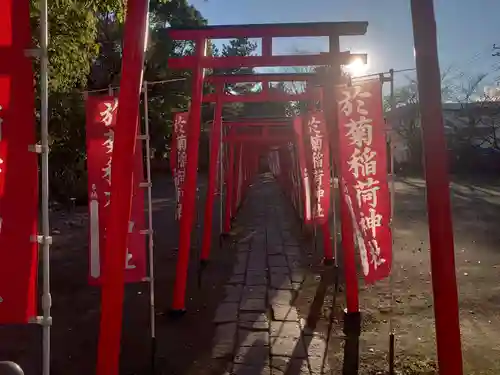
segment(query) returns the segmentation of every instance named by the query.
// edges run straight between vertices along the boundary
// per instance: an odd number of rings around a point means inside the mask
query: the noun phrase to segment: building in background
[[[496,100],[476,101],[468,103],[443,103],[443,117],[451,164],[457,164],[461,163],[475,165],[479,167],[489,167],[485,165],[500,160],[500,101]],[[395,162],[399,165],[415,164],[421,161],[422,153],[420,118],[417,104],[407,104],[387,113],[387,117],[392,137]]]

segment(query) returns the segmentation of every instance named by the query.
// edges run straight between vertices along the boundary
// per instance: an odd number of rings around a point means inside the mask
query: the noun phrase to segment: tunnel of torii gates
[[[211,140],[210,164],[208,189],[202,246],[202,262],[207,263],[211,239],[209,235],[212,226],[213,198],[216,182],[216,168],[221,135],[227,150],[226,197],[224,227],[224,231],[228,232],[231,219],[235,212],[239,193],[236,163],[243,149],[258,149],[260,153],[246,151],[246,161],[253,160],[249,167],[255,166],[259,156],[271,147],[281,149],[293,142],[293,126],[284,119],[279,123],[259,119],[252,124],[234,122],[227,124],[221,121],[223,103],[234,102],[284,102],[310,100],[316,91],[309,89],[306,93],[291,95],[270,90],[269,83],[275,81],[307,81],[314,76],[289,74],[257,75],[251,77],[231,76],[208,76],[205,80],[215,85],[215,93],[203,96],[203,68],[222,69],[241,67],[292,66],[331,66],[331,76],[340,77],[340,67],[350,62],[353,56],[348,52],[340,53],[339,36],[362,35],[366,33],[367,23],[363,22],[341,23],[277,25],[265,27],[260,25],[241,27],[208,27],[201,29],[170,29],[169,34],[173,40],[195,40],[195,51],[193,55],[177,58],[170,58],[168,64],[171,69],[192,69],[194,84],[189,114],[186,151],[188,161],[182,171],[184,178],[182,191],[178,195],[182,195],[180,220],[179,251],[172,308],[173,312],[183,313],[185,306],[185,294],[192,226],[195,214],[197,165],[188,160],[198,160],[201,106],[202,102],[215,102],[215,109]],[[291,56],[272,56],[272,38],[285,36],[329,36],[330,53],[317,55]],[[229,37],[249,37],[262,38],[262,56],[209,57],[205,56],[208,39],[217,39]],[[224,87],[225,83],[239,83],[244,82],[263,82],[263,91],[259,94],[233,96],[225,94]],[[357,313],[357,292],[350,288],[353,299],[350,303],[350,311]],[[261,133],[250,133],[249,128],[262,128]],[[331,258],[331,245],[326,246],[327,258]],[[332,111],[324,116],[332,119],[337,113]],[[356,285],[355,274],[350,277],[351,285]],[[257,144],[257,148],[248,145]],[[328,228],[328,222],[322,228]],[[334,90],[335,84],[329,88]]]
[[[293,119],[289,117],[285,118],[245,118],[222,121],[222,108],[225,102],[270,102],[309,101],[311,108],[321,102],[321,89],[313,89],[309,86],[303,94],[288,94],[271,90],[268,83],[282,81],[306,81],[316,78],[315,74],[306,73],[302,74],[263,74],[219,76],[206,76],[206,81],[214,84],[216,88],[215,94],[205,95],[203,102],[215,102],[214,117],[211,128],[210,147],[210,163],[207,194],[204,218],[204,228],[201,252],[201,269],[205,267],[208,261],[212,237],[213,207],[218,177],[225,181],[226,189],[224,219],[221,227],[223,236],[229,234],[231,222],[246,195],[246,191],[258,170],[262,156],[270,155],[271,151],[280,155],[279,165],[284,172],[276,174],[283,189],[293,203],[294,207],[301,218],[304,207],[300,188],[299,165],[294,146],[296,142]],[[224,88],[225,83],[242,83],[245,82],[263,82],[263,93],[232,96],[225,93]],[[323,220],[321,226],[324,240],[325,264],[332,264],[333,252],[330,240],[330,228],[327,220]],[[182,114],[177,117],[175,124],[185,121]],[[183,298],[182,289],[173,298]],[[221,152],[221,145],[225,145],[226,153]],[[176,305],[181,307],[184,301],[178,301]],[[302,126],[302,119],[297,119],[301,123],[296,125]],[[171,148],[177,152],[177,147]],[[181,288],[183,284],[177,284]]]
[[[335,93],[340,84],[341,66],[349,63],[352,56],[347,52],[340,52],[339,41],[340,36],[365,35],[368,25],[364,22],[333,23],[221,26],[194,28],[169,28],[169,36],[174,40],[190,40],[195,42],[194,53],[189,56],[168,59],[170,69],[191,69],[193,82],[191,102],[185,129],[179,120],[177,130],[185,131],[187,161],[182,172],[184,179],[180,193],[180,215],[179,246],[172,312],[182,314],[185,308],[185,294],[191,235],[195,215],[197,164],[189,161],[197,160],[200,135],[201,106],[203,102],[215,102],[215,112],[211,137],[211,155],[205,226],[210,228],[217,172],[217,155],[228,167],[218,172],[218,177],[226,182],[226,208],[223,231],[230,230],[230,219],[235,213],[252,175],[256,172],[258,155],[268,153],[271,168],[288,197],[296,196],[298,183],[293,185],[291,175],[280,173],[280,167],[293,171],[287,151],[289,144],[295,145],[287,119],[276,120],[260,119],[246,125],[242,119],[226,123],[221,120],[222,103],[307,100],[314,103],[315,95],[321,95],[319,108],[309,108],[311,114],[323,116],[325,143],[327,147],[321,155],[332,154],[335,168],[343,170],[337,159],[348,142],[339,142],[337,122],[339,105]],[[430,125],[437,122],[442,124],[440,108],[439,73],[435,28],[429,27],[428,22],[434,18],[432,2],[423,7],[412,1],[415,30],[415,45],[422,102],[422,118],[430,123],[423,126],[424,140],[434,153],[426,158],[429,216],[434,285],[437,341],[439,366],[442,374],[453,375],[462,373],[461,349],[452,237],[444,139],[442,127]],[[290,80],[290,77],[255,76],[250,80],[264,83],[263,92],[255,95],[233,96],[225,94],[224,84],[242,82],[246,78],[235,76],[204,76],[204,69],[254,68],[279,66],[329,66],[328,74],[321,78],[320,89],[315,89],[317,82],[304,93],[293,98],[268,89],[267,82]],[[117,374],[121,327],[116,322],[116,314],[123,302],[123,273],[119,266],[114,269],[107,265],[110,276],[103,288],[101,330],[98,357],[98,375]],[[341,194],[346,199],[340,199],[341,232],[347,304],[345,320],[346,346],[350,343],[349,337],[359,336],[360,327],[354,245],[349,204],[345,194]],[[329,52],[324,54],[299,56],[276,56],[272,54],[272,37],[309,37],[325,36],[329,38]],[[262,56],[206,57],[207,40],[239,37],[260,38],[262,42]],[[126,215],[119,216],[121,209],[115,206],[116,217],[121,219],[110,226],[117,239],[126,229]],[[206,263],[209,257],[209,235],[205,229],[201,262]],[[203,97],[203,85],[205,79],[215,84],[216,92]],[[307,216],[304,195],[298,194],[299,208],[303,217]],[[130,170],[117,168],[124,181],[130,181]],[[330,246],[325,246],[326,264],[331,257]],[[301,119],[304,131],[306,122],[310,129],[311,121],[310,117]],[[248,130],[254,127],[263,132],[256,137]],[[132,126],[128,147],[132,150],[134,139]],[[240,186],[236,173],[246,177]],[[221,140],[227,150],[223,153],[219,148]],[[115,253],[118,260],[123,260],[124,254]],[[377,178],[388,178],[385,170],[385,177],[378,173]],[[353,105],[359,109],[359,100]],[[124,140],[123,151],[128,150]],[[121,190],[121,194],[126,195],[128,191]],[[310,78],[300,77],[306,82]],[[278,164],[281,155],[283,162]]]
[[[177,146],[181,152],[177,152],[175,178],[178,184],[179,248],[172,312],[180,315],[184,310],[188,261],[196,198],[197,166],[202,102],[216,103],[212,126],[208,197],[205,215],[205,229],[211,227],[214,196],[218,179],[226,184],[226,203],[223,232],[227,233],[252,178],[257,172],[259,156],[267,155],[270,168],[284,193],[292,202],[303,222],[320,228],[325,239],[330,239],[328,217],[332,215],[330,177],[338,177],[339,211],[347,305],[345,318],[346,346],[355,343],[360,331],[354,233],[365,279],[373,272],[385,277],[390,273],[390,261],[383,263],[374,244],[375,232],[368,224],[368,213],[361,205],[376,207],[374,197],[351,195],[355,174],[347,154],[364,158],[365,162],[374,157],[378,163],[370,184],[380,183],[380,199],[387,209],[387,170],[380,82],[348,85],[341,81],[341,66],[349,63],[352,55],[339,49],[340,36],[364,35],[369,25],[365,22],[223,26],[167,29],[172,40],[194,40],[194,55],[168,59],[170,69],[188,69],[192,71],[192,97],[187,119],[176,121]],[[47,2],[41,1],[41,48],[31,49],[29,1],[5,0],[0,3],[0,207],[0,257],[10,260],[0,262],[0,324],[36,322],[43,327],[43,374],[50,375],[50,306],[49,252],[51,241],[48,214],[48,59]],[[446,150],[442,114],[435,18],[432,0],[411,0],[424,152],[438,364],[441,375],[459,375],[463,373]],[[127,241],[133,194],[133,177],[145,48],[147,26],[148,0],[128,0],[124,32],[122,70],[112,153],[109,216],[102,258],[101,297],[101,314],[97,361],[97,375],[118,375],[122,325]],[[304,101],[309,103],[308,112],[296,118],[271,118],[221,120],[223,102],[257,102]],[[281,66],[329,66],[327,73],[320,77],[305,75],[204,76],[204,69],[275,67]],[[314,55],[276,56],[272,54],[272,37],[329,37],[329,53]],[[262,56],[206,57],[208,39],[261,38]],[[39,55],[41,62],[41,145],[35,143],[33,102],[34,92],[31,59]],[[225,84],[249,81],[265,83],[263,92],[255,95],[227,95],[224,89]],[[43,316],[36,317],[36,270],[38,245],[43,246]],[[292,96],[269,89],[269,81],[306,81],[306,91]],[[37,154],[41,154],[42,233],[37,235],[37,189]],[[210,251],[210,229],[203,233],[201,264],[207,265]],[[324,241],[324,253],[326,268],[333,261],[332,243]],[[203,95],[203,82],[211,82],[216,89],[215,93]],[[385,241],[393,241],[389,225],[384,225]],[[374,121],[368,128],[358,128],[369,119]],[[217,169],[217,159],[225,168]]]

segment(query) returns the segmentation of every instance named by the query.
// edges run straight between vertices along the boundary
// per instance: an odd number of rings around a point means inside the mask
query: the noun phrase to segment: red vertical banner
[[[277,149],[272,149],[269,153],[268,159],[269,161],[269,166],[270,170],[276,179],[281,182],[280,175],[281,171],[280,167],[280,163],[279,154]]]
[[[238,165],[237,174],[238,172],[237,184],[236,205],[235,204],[236,210],[240,207],[241,200],[244,171],[243,158],[243,144],[240,144],[239,149]]]
[[[236,214],[237,206],[238,190],[239,172],[240,174],[239,167],[239,161],[240,157],[241,145],[240,143],[235,143],[234,146],[234,165],[233,184],[233,188],[232,199],[230,203],[231,205],[231,217],[234,218]]]
[[[295,207],[294,191],[293,186],[293,178],[291,172],[292,172],[291,163],[291,155],[289,145],[284,145],[279,149],[280,160],[282,172],[282,177],[286,195],[293,205]]]
[[[282,172],[280,155],[279,153],[279,149],[276,149],[274,152],[274,158],[275,162],[276,174],[278,177],[281,177]]]
[[[298,183],[296,172],[296,165],[297,165],[294,147],[292,143],[288,143],[288,150],[290,161],[290,171],[289,169],[290,178],[292,186],[292,199],[294,207],[297,212],[299,211]]]
[[[280,147],[276,152],[278,156],[278,158],[280,162],[280,172],[279,179],[283,192],[287,198],[289,198],[288,193],[289,193],[288,188],[288,178],[287,159],[283,147]]]
[[[268,156],[268,164],[270,172],[274,175],[272,176],[276,176],[275,164],[274,159],[274,151],[269,151]]]
[[[306,224],[310,224],[312,221],[312,204],[310,171],[308,169],[308,165],[306,157],[306,150],[303,129],[303,119],[300,117],[295,117],[293,124],[296,138],[297,152],[298,162],[300,173],[301,184],[302,190],[301,194],[303,198],[302,201],[304,205],[303,212],[303,219]]]
[[[378,79],[357,84],[351,87],[339,87],[337,93],[339,121],[339,139],[342,186],[342,195],[350,210],[355,237],[358,245],[364,278],[367,283],[373,283],[386,277],[390,274],[392,258],[392,237],[390,229],[390,196],[388,184],[387,165],[387,154],[382,106],[382,95],[381,84]]]
[[[29,151],[29,146],[36,144],[34,113],[34,93],[32,64],[25,54],[26,49],[31,48],[31,41],[29,2],[16,0],[5,0],[0,2],[0,324],[13,324],[28,323],[30,319],[36,316],[36,286],[38,261],[37,256],[38,182],[38,155]]]
[[[224,232],[229,234],[231,227],[231,222],[232,214],[231,210],[232,206],[231,205],[234,189],[234,178],[235,160],[234,162],[235,154],[235,145],[229,141],[227,144],[229,156],[228,159],[228,164],[226,170],[226,186],[225,209]]]
[[[172,131],[171,147],[169,159],[169,166],[173,177],[175,180],[175,172],[177,161],[177,143],[175,135],[175,131]],[[175,122],[174,124],[174,129],[175,127]]]
[[[86,105],[87,117],[86,115],[88,185],[89,197],[89,215],[90,219],[89,232],[89,279],[91,284],[99,284],[101,280],[101,268],[106,240],[106,231],[110,219],[109,214],[111,191],[111,176],[114,135],[116,128],[116,114],[118,106],[118,99],[111,96],[92,96],[87,99]],[[129,222],[129,231],[127,243],[127,255],[125,265],[125,281],[130,283],[143,281],[146,276],[146,255],[145,238],[142,230],[145,229],[144,194],[140,184],[143,179],[142,141],[137,139],[134,167],[132,209]]]
[[[215,195],[217,194],[217,181],[220,173],[218,173],[218,164],[221,145],[222,117],[222,103],[216,103],[210,136],[209,174],[208,179],[206,198],[205,202],[204,221],[201,254],[200,258],[201,262],[205,262],[209,259],[213,228],[213,216]]]
[[[174,159],[173,163],[174,167],[173,171],[176,196],[176,219],[180,220],[182,213],[184,190],[183,185],[185,181],[187,160],[187,142],[188,122],[189,112],[183,112],[181,113],[176,113],[174,121],[174,142],[175,146],[171,150],[176,150],[171,154]]]

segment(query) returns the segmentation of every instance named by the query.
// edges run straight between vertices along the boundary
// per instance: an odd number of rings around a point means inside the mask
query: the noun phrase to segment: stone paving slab
[[[217,328],[212,349],[212,358],[221,358],[231,356],[234,350],[235,341],[236,333],[236,323],[231,323],[227,324],[223,324],[217,327]]]
[[[293,270],[300,270],[301,268],[301,260],[293,257],[287,257],[287,259],[288,267]]]
[[[215,334],[214,342],[218,343],[221,342],[227,342],[229,341],[234,342],[235,337],[237,330],[237,324],[235,323],[227,323],[225,324],[221,324],[217,326]]]
[[[264,262],[260,262],[260,261],[258,262],[249,262],[249,264],[247,269],[250,271],[257,271],[266,270],[267,268],[267,264]]]
[[[279,237],[268,237],[267,242],[268,246],[284,245],[283,244],[283,240]]]
[[[245,264],[248,258],[249,258],[248,253],[239,253],[236,259],[237,263],[240,263]]]
[[[245,275],[243,274],[233,274],[228,282],[230,284],[243,284],[245,280]]]
[[[286,266],[270,266],[269,270],[272,278],[273,275],[288,275],[290,274],[290,270],[286,264],[284,265]]]
[[[296,270],[298,271],[293,271],[290,276],[291,280],[296,283],[300,283],[304,282],[305,278],[305,274],[300,270]]]
[[[246,280],[245,284],[248,286],[265,285],[267,285],[268,281],[268,277],[264,274],[258,273],[249,273],[251,272],[247,273]]]
[[[268,347],[270,343],[270,336],[268,331],[258,331],[238,330],[238,344],[240,347],[251,346],[264,346]]]
[[[271,340],[271,355],[276,356],[288,357],[295,358],[306,358],[307,354],[305,348],[301,339],[289,337],[285,338],[279,337]]]
[[[243,285],[226,285],[225,287],[226,297],[225,297],[223,302],[239,302],[241,298],[243,289]]]
[[[246,266],[246,262],[238,262],[233,269],[233,275],[245,274],[246,270],[247,270]]]
[[[293,292],[288,290],[270,289],[269,292],[269,301],[271,305],[289,305],[292,301],[294,298]]]
[[[268,262],[270,267],[287,267],[287,260],[285,256],[283,255],[273,255],[268,257]]]
[[[266,366],[262,367],[263,366],[251,366],[244,364],[243,365],[239,364],[235,364],[235,365],[231,373],[231,375],[271,375],[272,373],[270,367]]]
[[[267,321],[239,321],[238,324],[241,329],[245,329],[251,331],[268,331],[269,329],[269,322]]]
[[[258,345],[252,346],[241,346],[236,349],[236,353],[234,357],[234,364],[242,364],[249,365],[255,367],[260,366],[264,367],[269,365],[270,352],[270,348],[268,346]]]
[[[263,299],[266,298],[267,292],[267,287],[264,285],[258,285],[254,286],[245,286],[242,291],[242,298],[259,298]]]
[[[266,314],[262,313],[257,313],[251,312],[247,313],[245,312],[240,312],[239,319],[239,327],[244,328],[250,330],[262,330],[269,331],[270,324],[269,319]]]
[[[267,247],[267,251],[268,255],[280,255],[284,254],[284,248],[281,244],[279,245],[273,245],[269,244]]]
[[[291,338],[299,338],[301,335],[301,328],[298,322],[284,321],[272,321],[270,328],[270,337]]]
[[[300,256],[301,254],[301,250],[300,246],[286,245],[285,244],[282,248],[284,252],[287,256],[295,255],[296,256]]]
[[[295,321],[295,322],[299,320],[299,316],[298,312],[296,308],[288,304],[282,304],[284,305],[277,304],[273,304],[272,307],[272,311],[273,319],[277,321]]]
[[[254,298],[250,299],[242,299],[240,305],[240,310],[243,311],[251,311],[264,312],[267,310],[266,301],[264,298]]]
[[[294,287],[290,278],[288,275],[278,274],[271,274],[271,287],[275,289],[288,290],[292,290],[295,288]]]
[[[230,302],[223,302],[217,309],[215,314],[214,323],[219,323],[236,322],[238,313],[238,303]]]
[[[278,375],[293,374],[295,375],[310,374],[309,369],[308,361],[304,359],[293,359],[289,357],[273,357],[271,361],[271,367],[273,375]]]
[[[250,244],[248,243],[238,243],[236,246],[237,252],[240,254],[247,254],[250,250]]]
[[[312,328],[307,325],[307,323],[306,319],[300,318],[299,320],[299,324],[301,328],[302,334],[304,336],[316,336],[321,337],[321,335],[317,335],[313,328]]]

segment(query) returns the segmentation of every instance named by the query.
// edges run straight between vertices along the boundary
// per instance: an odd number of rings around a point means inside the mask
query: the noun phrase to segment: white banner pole
[[[152,353],[152,365],[154,369],[156,346],[156,326],[155,303],[154,249],[152,203],[152,188],[151,165],[151,153],[149,120],[148,107],[148,82],[144,80],[143,85],[144,115],[145,125],[144,129],[145,133],[143,137],[145,141],[146,157],[147,198],[148,210],[148,251],[149,273],[150,311],[150,322]]]
[[[50,375],[50,338],[52,321],[51,316],[50,270],[50,246],[51,242],[49,216],[49,142],[48,119],[48,68],[49,64],[48,51],[48,11],[47,0],[40,0],[40,25],[41,33],[40,37],[41,59],[40,81],[41,93],[41,144],[42,148],[41,153],[41,195],[42,217],[42,235],[41,239],[42,249],[42,281],[43,287],[42,304],[43,316],[41,320],[41,324],[43,329],[42,348],[42,375]]]

